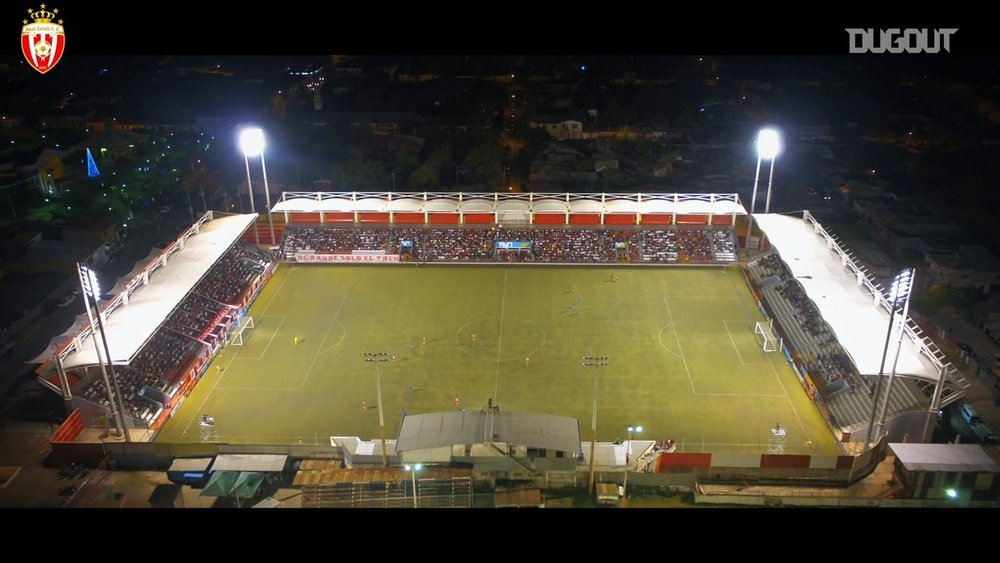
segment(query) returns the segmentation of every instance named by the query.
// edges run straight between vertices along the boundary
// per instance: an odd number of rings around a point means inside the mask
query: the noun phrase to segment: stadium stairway
[[[827,405],[836,417],[839,425],[846,427],[870,421],[874,396],[861,385],[857,391],[840,393],[827,401]],[[919,398],[922,394],[916,381],[908,378],[898,377],[894,382],[889,404],[889,411],[890,415],[902,412],[925,408],[926,401]],[[885,380],[879,392],[885,393]]]

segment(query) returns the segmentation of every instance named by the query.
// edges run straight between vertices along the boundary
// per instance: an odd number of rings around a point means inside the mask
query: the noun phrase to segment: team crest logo
[[[62,18],[54,22],[59,10],[48,11],[45,4],[41,4],[39,10],[27,9],[28,15],[34,20],[31,24],[27,19],[23,20],[22,36],[21,41],[22,53],[30,65],[39,72],[44,74],[53,68],[59,61],[63,54],[66,42]]]

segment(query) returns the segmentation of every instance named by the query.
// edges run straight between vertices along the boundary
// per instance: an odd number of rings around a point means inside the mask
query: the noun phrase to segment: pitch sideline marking
[[[280,284],[276,289],[270,301],[268,302],[263,311],[261,311],[261,316],[265,315],[270,307],[278,297],[281,293],[281,291],[285,284],[291,276],[291,274],[297,269],[293,267],[285,277]]]
[[[787,401],[800,427],[808,440],[811,441],[811,437],[805,427],[786,389],[777,372],[770,355],[765,354],[766,359],[771,368],[771,370],[785,395]],[[731,289],[735,296],[739,296],[734,284],[731,276],[727,276],[729,280]],[[742,299],[738,300],[748,320],[752,317],[747,311]]]

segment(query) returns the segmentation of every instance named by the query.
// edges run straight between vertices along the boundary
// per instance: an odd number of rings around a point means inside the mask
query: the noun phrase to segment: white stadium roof
[[[272,206],[273,213],[364,212],[496,212],[515,211],[553,213],[659,213],[745,215],[745,211],[736,194],[598,194],[542,193],[515,194],[501,193],[463,193],[426,192],[414,193],[382,192],[283,192],[281,200]]]
[[[861,374],[879,374],[889,321],[889,311],[882,306],[875,304],[875,298],[867,289],[859,284],[857,275],[842,264],[840,254],[828,246],[826,238],[817,232],[813,224],[801,218],[775,214],[753,214],[754,219],[831,328]],[[940,370],[928,356],[929,352],[908,333],[904,333],[896,374],[937,381]],[[890,374],[895,353],[897,336],[894,332],[883,373]]]
[[[140,281],[135,289],[131,291],[127,303],[113,301],[104,323],[113,364],[127,364],[172,311],[253,222],[255,214],[225,216],[205,221],[192,227],[189,237],[182,234],[183,248],[170,248],[160,257],[167,262],[149,273],[149,283],[144,284]],[[77,348],[68,352],[63,359],[63,368],[67,369],[98,364],[99,360],[94,347],[95,339],[88,337]]]

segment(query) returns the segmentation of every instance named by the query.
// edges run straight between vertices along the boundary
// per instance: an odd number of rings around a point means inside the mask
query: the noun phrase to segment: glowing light
[[[768,160],[772,159],[780,153],[782,148],[780,135],[775,129],[764,129],[759,132],[757,140],[757,147],[758,155],[763,159]]]
[[[265,147],[265,139],[263,131],[259,128],[254,127],[245,129],[241,132],[239,141],[241,149],[247,158],[255,157],[261,154]]]

